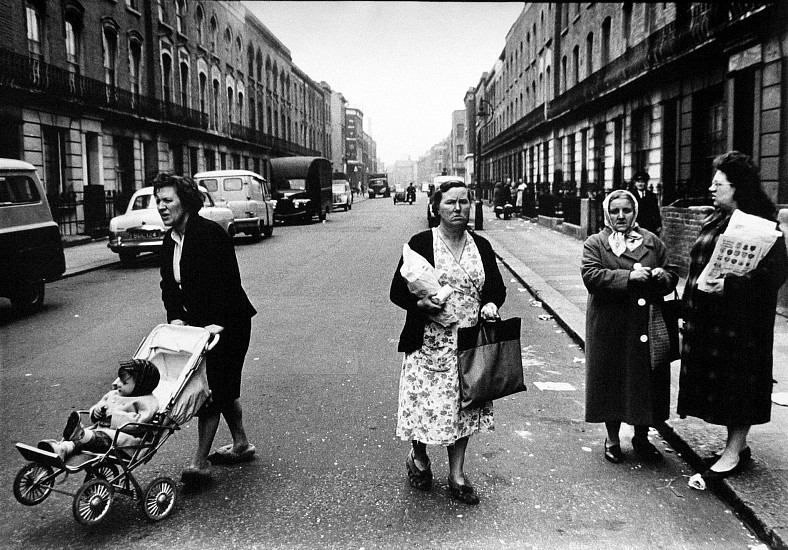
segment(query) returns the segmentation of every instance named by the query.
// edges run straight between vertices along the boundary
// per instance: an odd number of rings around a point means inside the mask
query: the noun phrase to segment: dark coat
[[[755,270],[743,276],[725,276],[722,295],[714,295],[698,291],[696,277],[706,265],[707,261],[698,261],[702,254],[701,248],[713,248],[716,239],[712,237],[701,244],[708,234],[708,222],[701,230],[698,241],[691,251],[690,273],[683,297],[684,311],[682,358],[677,412],[681,417],[694,416],[713,424],[729,426],[762,424],[770,421],[771,407],[774,326],[778,291],[788,275],[788,261],[784,239],[780,236]],[[721,234],[727,226],[727,220],[714,231]]]
[[[390,289],[390,301],[407,311],[405,324],[400,336],[398,347],[398,351],[409,353],[419,349],[423,344],[424,329],[428,320],[427,316],[417,307],[418,298],[408,290],[406,281],[399,272],[404,262],[401,256],[394,274]],[[485,274],[485,283],[481,290],[481,306],[491,302],[500,308],[506,299],[506,288],[496,262],[496,258],[492,248],[488,241],[475,233],[470,233],[480,253]],[[435,266],[432,231],[428,230],[414,235],[410,240],[408,244],[413,251],[421,255],[433,266]]]
[[[657,234],[662,226],[660,210],[657,197],[652,191],[646,190],[645,196],[641,198],[637,189],[634,188],[630,190],[638,202],[638,212],[637,221],[639,226]]]
[[[643,243],[633,251],[626,250],[619,258],[614,254],[608,241],[612,229],[606,228],[585,240],[581,268],[583,281],[589,293],[586,317],[586,422],[624,422],[635,425],[655,425],[669,416],[670,372],[668,365],[655,369],[651,368],[650,350],[648,339],[649,304],[662,304],[663,297],[675,289],[678,279],[676,267],[668,265],[666,247],[654,234],[642,229]],[[667,281],[652,280],[647,283],[635,283],[628,281],[635,262],[651,268],[662,267],[670,275]]]
[[[185,228],[184,244],[180,261],[181,277],[180,289],[174,279],[172,262],[175,244],[171,237],[172,228],[165,233],[161,254],[161,280],[162,298],[167,314],[167,320],[180,319],[189,325],[202,327],[213,324],[225,327],[235,325],[252,317],[256,312],[241,285],[241,279],[232,239],[218,224],[195,213],[190,215]]]

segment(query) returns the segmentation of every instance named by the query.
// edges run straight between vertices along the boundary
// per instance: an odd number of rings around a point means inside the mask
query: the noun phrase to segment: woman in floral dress
[[[453,497],[467,504],[479,504],[478,494],[464,475],[464,462],[468,439],[472,434],[494,430],[492,401],[479,408],[460,409],[459,380],[457,366],[457,328],[475,325],[480,318],[493,319],[498,317],[498,309],[505,301],[506,291],[491,245],[485,239],[466,230],[470,212],[470,202],[466,186],[460,181],[443,183],[433,197],[433,208],[440,221],[439,227],[413,235],[408,245],[435,267],[441,285],[450,285],[454,291],[443,304],[433,295],[420,298],[408,290],[407,283],[400,273],[403,262],[401,258],[393,278],[390,293],[391,301],[407,311],[405,325],[400,337],[398,350],[405,353],[400,380],[397,431],[398,437],[413,442],[406,463],[409,481],[416,489],[429,490],[432,485],[432,473],[426,445],[441,445],[447,447],[450,469],[448,480],[449,490]],[[447,326],[433,320],[438,313],[453,313],[457,320]]]

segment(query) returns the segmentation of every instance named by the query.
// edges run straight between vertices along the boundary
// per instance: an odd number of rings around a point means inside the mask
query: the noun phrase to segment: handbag
[[[679,334],[679,327],[682,311],[682,303],[678,295],[677,291],[674,290],[674,300],[662,301],[662,314],[667,330],[670,343],[670,361],[679,359],[681,355],[681,350]]]
[[[457,358],[460,388],[460,408],[480,407],[487,402],[526,390],[523,377],[523,368],[520,341],[521,319],[516,317],[505,320],[481,321],[472,327],[458,328],[457,345],[458,343]]]

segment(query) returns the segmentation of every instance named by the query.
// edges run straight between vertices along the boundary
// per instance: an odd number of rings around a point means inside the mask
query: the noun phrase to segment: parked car
[[[0,296],[10,299],[13,308],[20,313],[31,313],[43,307],[46,282],[59,278],[65,272],[66,266],[59,228],[52,215],[43,186],[33,165],[19,160],[0,158]]]
[[[158,252],[163,242],[163,236],[167,229],[164,225],[158,212],[152,186],[148,186],[137,191],[131,197],[125,214],[112,218],[109,225],[109,239],[108,246],[113,252],[118,253],[121,263],[131,263],[138,254],[145,252]],[[201,216],[214,221],[221,225],[231,236],[235,233],[234,224],[234,214],[229,208],[216,205],[207,190],[201,185],[200,189],[205,196],[203,208],[198,212]]]
[[[333,198],[333,209],[341,208],[346,211],[352,209],[353,199],[353,195],[350,184],[347,180],[333,180],[332,184]]]
[[[442,183],[454,181],[464,182],[463,178],[456,176],[437,176],[433,178],[432,185],[434,189],[432,195],[431,193],[429,199],[427,206],[427,219],[429,227],[437,227],[439,223],[439,217],[434,214],[432,203],[434,196],[434,191],[438,191]]]
[[[198,184],[206,189],[217,206],[224,206],[232,210],[234,217],[233,226],[236,233],[245,233],[252,236],[255,241],[259,241],[264,234],[268,238],[273,234],[274,220],[274,209],[269,182],[259,174],[245,170],[218,170],[194,174],[194,179]]]

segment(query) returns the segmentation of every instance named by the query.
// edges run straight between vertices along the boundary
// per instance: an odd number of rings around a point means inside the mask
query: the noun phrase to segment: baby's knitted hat
[[[133,359],[129,361],[121,361],[118,372],[119,377],[123,372],[127,373],[133,377],[135,382],[135,386],[133,392],[128,396],[135,397],[151,394],[158,384],[160,380],[160,374],[156,366],[151,361],[140,359]]]

